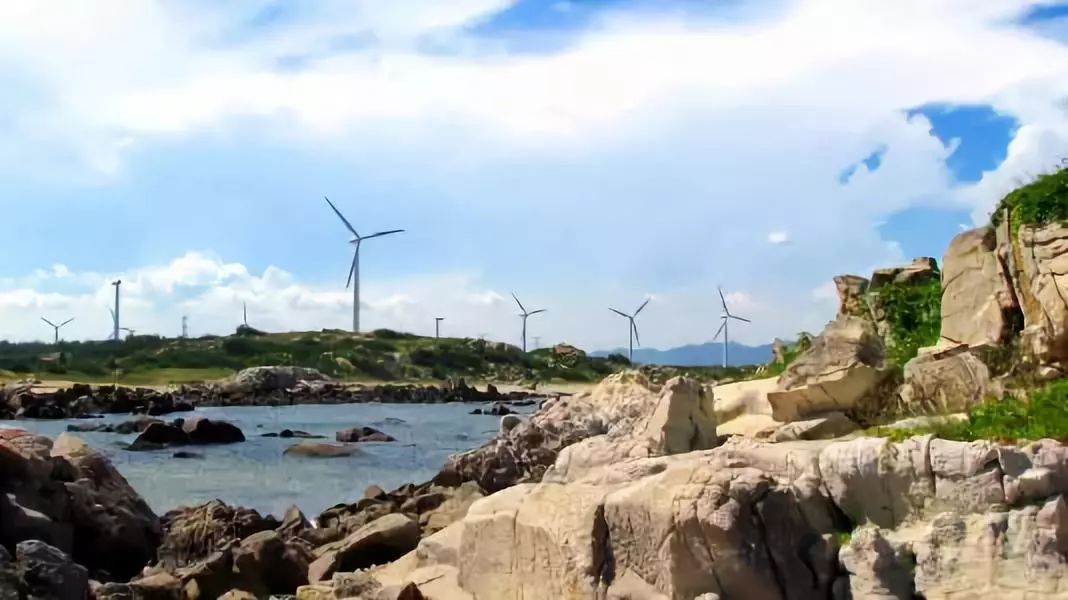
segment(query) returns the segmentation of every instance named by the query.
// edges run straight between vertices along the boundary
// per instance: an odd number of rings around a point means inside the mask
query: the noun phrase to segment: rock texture
[[[831,322],[820,335],[814,339],[812,347],[797,357],[786,369],[779,379],[779,390],[767,393],[774,420],[786,422],[829,411],[840,411],[852,415],[865,415],[879,411],[886,395],[882,386],[889,371],[884,362],[884,344],[870,321],[856,317],[843,317]]]
[[[1017,237],[1010,242],[1012,246],[1007,253],[1012,256],[1015,269],[1015,284],[1024,320],[1024,330],[1021,335],[1022,344],[1027,353],[1041,363],[1051,365],[1063,365],[1068,359],[1068,306],[1065,285],[1059,278],[1068,270],[1068,226],[1056,223],[1037,227],[1025,225],[1020,227]]]
[[[962,412],[991,398],[1000,395],[998,386],[992,381],[990,370],[985,363],[961,346],[949,351],[935,351],[923,352],[904,366],[904,382],[899,390],[900,406],[884,411],[884,417],[895,414],[910,415],[941,415]]]
[[[855,275],[840,275],[833,278],[838,297],[837,317],[851,317],[870,318],[870,313],[865,296],[870,282],[867,278]]]
[[[950,243],[943,258],[942,273],[941,339],[946,345],[986,346],[1004,344],[1022,325],[1014,291],[1010,277],[998,256],[996,235],[991,227],[983,227],[958,234]]]

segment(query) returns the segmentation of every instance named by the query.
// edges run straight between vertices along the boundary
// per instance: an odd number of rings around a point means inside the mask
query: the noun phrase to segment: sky
[[[62,331],[66,339],[102,339],[110,333],[111,281],[122,278],[123,325],[139,332],[176,336],[185,315],[192,335],[232,332],[247,302],[250,325],[272,331],[349,327],[352,299],[344,285],[351,256],[350,236],[322,199],[328,195],[361,233],[404,227],[405,233],[366,242],[361,253],[362,325],[431,334],[440,315],[443,335],[478,336],[518,343],[520,324],[510,293],[546,313],[530,318],[530,338],[542,345],[564,341],[594,350],[626,345],[626,322],[606,307],[629,311],[651,298],[639,321],[644,345],[663,348],[707,341],[719,325],[716,286],[723,286],[733,311],[754,321],[731,329],[732,339],[753,345],[823,327],[836,310],[832,277],[942,254],[953,235],[982,223],[1003,194],[1068,157],[1068,3],[1021,0],[583,0],[287,0],[56,0],[5,0],[0,5],[0,201],[7,251],[0,265],[0,339],[48,339],[53,332],[39,318],[76,319]]]

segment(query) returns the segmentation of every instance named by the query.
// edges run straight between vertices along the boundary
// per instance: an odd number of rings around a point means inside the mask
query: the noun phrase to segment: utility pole
[[[248,326],[247,317],[247,303],[243,301],[243,323],[246,327]]]
[[[538,336],[534,336],[533,338],[534,342],[534,349],[536,349],[540,348],[540,339],[542,339]]]
[[[121,341],[120,334],[120,288],[122,281],[120,280],[116,280],[112,284],[115,288],[114,326],[113,334],[115,342]]]
[[[442,317],[435,317],[435,337],[436,339],[440,338],[440,322],[444,320],[444,318]]]

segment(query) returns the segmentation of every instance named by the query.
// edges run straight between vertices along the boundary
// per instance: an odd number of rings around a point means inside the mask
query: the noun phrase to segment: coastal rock
[[[782,425],[770,433],[769,440],[775,442],[783,442],[799,440],[813,440],[837,438],[856,431],[859,427],[856,423],[840,412],[831,412],[801,421],[797,421]]]
[[[1015,238],[999,230],[998,241],[1005,249],[999,251],[1009,257],[1014,269],[1013,278],[1023,315],[1024,329],[1021,335],[1021,348],[1041,364],[1062,365],[1068,362],[1068,301],[1068,290],[1057,275],[1065,273],[1068,262],[1068,226],[1058,223],[1052,223],[1040,226],[1021,225]]]
[[[84,567],[74,563],[68,555],[56,548],[38,540],[28,540],[16,544],[16,563],[20,589],[29,599],[80,599],[88,597],[89,589],[88,573]]]
[[[904,366],[904,382],[899,390],[900,406],[894,411],[904,415],[942,415],[963,412],[997,394],[987,366],[973,354],[961,348],[945,352],[922,352]]]
[[[203,417],[195,417],[183,421],[182,430],[189,438],[190,444],[231,444],[245,441],[245,437],[238,427],[228,422],[208,419]]]
[[[634,412],[625,412],[609,426],[608,432],[578,442],[561,450],[553,466],[544,476],[544,481],[572,481],[598,467],[631,459],[684,453],[712,448],[717,446],[716,423],[712,399],[707,397],[709,393],[697,381],[677,377],[665,383],[658,395],[632,399],[637,405]]]
[[[167,512],[161,519],[165,533],[158,555],[161,566],[170,569],[187,566],[207,558],[218,549],[224,547],[229,543],[244,539],[257,532],[276,529],[279,525],[277,520],[270,516],[265,517],[255,510],[242,507],[231,507],[218,499],[192,507],[184,507]]]
[[[240,589],[251,592],[257,596],[291,593],[300,586],[308,583],[308,566],[311,555],[298,544],[289,544],[275,531],[262,531],[245,538],[233,551],[233,569],[241,584]]]
[[[772,411],[771,405],[768,401],[768,394],[778,389],[778,377],[763,378],[717,385],[711,390],[714,397],[714,410],[717,423],[724,423],[743,415],[771,415]]]
[[[786,369],[779,379],[779,390],[767,393],[774,420],[786,422],[829,411],[840,411],[850,415],[877,413],[881,408],[881,387],[890,370],[884,365],[884,348],[882,340],[869,321],[856,317],[844,317],[831,322],[813,341],[812,346],[800,354]]]
[[[342,540],[316,549],[315,554],[317,558],[308,568],[307,576],[309,581],[314,582],[330,579],[335,572],[362,569],[373,565],[388,563],[413,550],[419,542],[420,532],[418,524],[411,519],[401,514],[391,514],[380,518],[359,529]]]
[[[149,424],[126,449],[131,450],[152,450],[174,445],[185,445],[190,443],[189,435],[181,427],[161,422],[155,422]]]
[[[348,443],[351,442],[388,442],[397,441],[393,437],[378,430],[370,427],[362,426],[358,426],[345,429],[337,432],[335,436],[336,441]]]
[[[118,577],[128,577],[136,573],[154,558],[162,537],[162,527],[158,517],[105,456],[89,447],[81,440],[68,434],[60,434],[52,447],[51,456],[65,460],[76,469],[76,479],[63,483],[71,499],[70,506],[74,525],[73,553],[76,560],[94,572],[102,571]]]
[[[988,226],[959,233],[950,243],[943,258],[942,277],[941,323],[941,343],[977,347],[1003,344],[1022,324],[1011,281],[998,257],[995,231]]]
[[[837,585],[844,590],[834,598],[849,597],[856,599],[885,600],[910,600],[914,598],[915,584],[913,580],[914,560],[906,544],[892,541],[885,536],[883,530],[875,527],[865,527],[854,531],[848,543],[839,553],[839,560],[849,577]]]
[[[313,434],[304,431],[296,430],[284,429],[279,432],[273,432],[261,434],[261,437],[276,437],[286,439],[292,438],[301,439],[325,439],[326,436]]]
[[[329,381],[328,377],[315,369],[289,366],[263,366],[244,369],[235,374],[227,384],[251,392],[268,392],[293,388],[300,382],[315,381]]]
[[[283,452],[284,455],[289,455],[322,458],[331,458],[351,456],[362,452],[357,447],[324,443],[306,442],[301,442],[287,447]]]
[[[837,292],[838,302],[837,314],[838,318],[845,317],[858,317],[868,319],[872,318],[865,298],[869,284],[869,280],[863,277],[855,275],[840,275],[833,278]]]

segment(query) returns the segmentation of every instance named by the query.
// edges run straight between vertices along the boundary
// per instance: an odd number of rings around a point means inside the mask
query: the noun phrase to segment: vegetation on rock
[[[923,283],[913,284],[889,283],[870,293],[873,302],[878,302],[889,328],[886,338],[886,359],[891,365],[901,366],[916,356],[919,348],[936,345],[939,339],[941,322],[941,284],[937,279]]]
[[[1011,215],[1011,221],[1014,233],[1022,225],[1038,225],[1055,222],[1068,223],[1068,168],[1062,167],[1055,171],[1041,176],[1034,181],[1007,194],[999,203],[996,210],[991,216],[991,223],[996,226],[1000,224],[1007,209]]]

